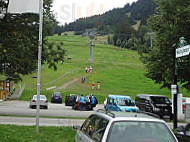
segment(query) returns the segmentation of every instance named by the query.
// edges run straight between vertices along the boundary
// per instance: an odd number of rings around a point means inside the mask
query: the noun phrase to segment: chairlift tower
[[[94,45],[93,44],[93,39],[95,35],[91,32],[89,35],[90,41],[90,64],[93,64],[93,46],[96,46]]]
[[[90,64],[94,63],[93,62],[93,43],[91,37],[90,39]]]

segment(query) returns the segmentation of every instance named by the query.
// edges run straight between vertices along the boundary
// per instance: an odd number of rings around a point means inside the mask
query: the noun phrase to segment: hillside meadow
[[[64,96],[71,94],[83,94],[85,95],[90,94],[94,94],[98,99],[100,103],[103,103],[108,94],[114,94],[129,95],[134,99],[136,95],[140,93],[147,94],[158,94],[165,95],[171,98],[170,90],[166,88],[160,90],[160,85],[155,83],[149,79],[144,76],[145,72],[145,67],[139,59],[139,54],[135,51],[129,50],[116,47],[109,45],[104,45],[104,42],[107,38],[107,36],[100,36],[96,37],[93,41],[94,46],[93,49],[93,56],[92,73],[85,73],[85,67],[90,65],[90,41],[88,37],[83,37],[79,35],[74,35],[71,31],[61,36],[56,35],[48,37],[47,41],[57,44],[61,42],[65,43],[63,46],[66,51],[66,55],[63,64],[61,62],[56,66],[58,67],[57,71],[50,69],[45,65],[42,66],[41,81],[42,86],[41,89],[41,94],[46,94],[49,100],[53,91],[61,91]],[[23,82],[19,83],[27,85],[20,99],[23,100],[28,100],[34,94],[36,94],[36,86],[37,78],[36,80],[37,73],[27,76],[23,76]],[[188,96],[189,94],[184,88],[179,91],[185,95],[183,96]],[[101,83],[101,88],[99,91],[97,88],[97,83],[99,80]],[[95,89],[93,90],[91,89],[91,85],[94,80],[95,84]],[[83,75],[85,78],[85,83],[80,82]],[[54,86],[55,90],[46,90],[46,89]]]

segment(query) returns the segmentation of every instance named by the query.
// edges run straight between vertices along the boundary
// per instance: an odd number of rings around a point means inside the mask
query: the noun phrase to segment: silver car
[[[88,117],[82,125],[83,126],[73,126],[73,129],[77,130],[77,133],[75,137],[75,142],[178,142],[178,141],[174,134],[163,120],[156,118],[152,116],[141,113],[123,112],[110,112],[103,110],[98,110],[98,111]]]
[[[40,103],[40,108],[43,108],[48,109],[48,101],[45,95],[40,95],[40,100],[39,105]],[[33,95],[33,96],[30,101],[30,106],[29,107],[33,109],[34,108],[36,108],[37,104],[37,95]]]

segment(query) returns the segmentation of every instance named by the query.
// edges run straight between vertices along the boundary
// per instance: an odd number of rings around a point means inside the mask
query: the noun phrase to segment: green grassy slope
[[[139,59],[139,56],[136,51],[131,51],[129,50],[102,44],[96,40],[94,40],[94,44],[96,45],[93,49],[93,54],[94,62],[92,65],[93,70],[91,74],[85,74],[85,67],[89,66],[90,52],[89,46],[90,48],[89,40],[87,37],[75,36],[69,32],[68,36],[52,36],[48,38],[49,41],[54,42],[58,42],[62,41],[64,44],[64,48],[67,49],[67,55],[73,57],[69,61],[66,56],[65,62],[63,64],[59,63],[57,72],[52,69],[48,69],[47,66],[43,66],[42,73],[42,87],[41,94],[47,95],[49,99],[53,91],[61,91],[65,96],[71,93],[80,94],[94,94],[99,100],[101,104],[108,94],[115,94],[128,95],[135,99],[136,94],[140,93],[151,94],[160,94],[165,95],[171,98],[170,90],[166,89],[160,89],[160,85],[156,84],[151,80],[144,77],[145,72],[145,68]],[[22,82],[26,83],[26,88],[23,95],[22,94],[21,100],[27,100],[34,94],[36,94],[36,79],[34,79],[30,76],[37,76],[35,75],[25,76]],[[51,91],[46,91],[45,89],[52,86],[56,86],[56,89]],[[81,76],[85,76],[86,81],[83,85],[80,80]],[[99,91],[97,88],[97,81],[101,81],[101,88]],[[96,86],[94,90],[91,89],[91,84],[93,80]],[[63,77],[62,76],[71,70],[75,70],[73,72]],[[66,88],[58,88],[66,83],[68,83]],[[182,90],[182,93],[187,96],[189,94],[184,90]],[[105,37],[101,37],[101,41],[102,39]]]

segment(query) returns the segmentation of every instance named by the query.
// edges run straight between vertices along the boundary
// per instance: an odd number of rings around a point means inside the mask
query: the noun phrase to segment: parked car
[[[43,108],[48,109],[48,101],[45,95],[40,95],[40,99],[39,104],[40,104],[40,108]],[[32,95],[34,96],[30,99],[30,103],[29,107],[33,109],[34,108],[36,108],[37,104],[37,95]]]
[[[142,94],[138,94],[136,97],[135,102],[140,111],[144,111],[149,112],[156,114],[160,116],[160,118],[169,118],[171,120],[173,119],[171,102],[168,97],[161,95],[156,95]]]
[[[108,95],[108,97],[106,103],[106,107],[105,105],[106,110],[119,111],[133,112],[137,112],[138,110],[138,106],[137,108],[134,102],[130,96],[114,95]]]
[[[95,108],[98,103],[98,101],[96,97],[94,97],[94,102],[96,103],[92,106],[90,103],[90,96],[88,95],[86,96],[84,96],[83,110],[93,110],[94,106]],[[73,106],[73,109],[78,110],[80,110],[80,96],[77,96],[75,102]]]
[[[74,106],[74,105],[76,101],[77,95],[75,94],[70,94],[70,96],[66,96],[65,99],[65,106]]]
[[[53,92],[52,96],[51,97],[51,103],[62,103],[62,96],[60,92]]]
[[[186,105],[185,107],[186,103],[186,98],[184,96],[182,99],[182,109],[183,113],[185,113],[185,109]]]
[[[190,123],[188,123],[185,127],[182,125],[177,127],[176,132],[175,134],[177,138],[179,141],[180,142],[190,142]]]
[[[73,129],[77,130],[77,132],[75,136],[75,142],[178,142],[177,138],[175,136],[168,126],[165,121],[148,115],[142,113],[122,112],[111,111],[102,110],[98,110],[98,111],[92,114],[86,119],[82,125],[83,126],[73,126]]]

